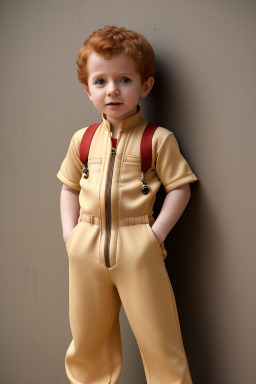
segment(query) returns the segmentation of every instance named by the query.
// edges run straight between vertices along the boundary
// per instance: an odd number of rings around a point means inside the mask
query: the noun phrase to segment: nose
[[[115,82],[111,82],[110,84],[109,82],[109,86],[107,91],[107,95],[110,96],[118,96],[120,93],[119,89],[118,88],[118,87]]]

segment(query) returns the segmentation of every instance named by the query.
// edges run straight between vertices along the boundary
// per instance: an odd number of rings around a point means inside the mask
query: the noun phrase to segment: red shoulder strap
[[[141,171],[145,173],[146,175],[146,173],[151,166],[152,162],[152,138],[155,131],[158,126],[154,124],[150,123],[148,123],[144,130],[141,141],[140,149],[141,159]]]
[[[87,160],[90,147],[93,136],[96,130],[101,123],[97,123],[88,127],[84,133],[84,134],[81,141],[80,148],[80,158],[83,163],[84,164],[85,164]]]
[[[141,171],[145,172],[151,167],[152,161],[152,138],[155,131],[158,126],[152,123],[148,123],[144,130],[141,141],[140,149],[141,159]],[[87,160],[91,142],[94,134],[96,130],[101,123],[97,123],[88,127],[83,136],[81,141],[80,148],[80,157],[81,161],[85,164]]]

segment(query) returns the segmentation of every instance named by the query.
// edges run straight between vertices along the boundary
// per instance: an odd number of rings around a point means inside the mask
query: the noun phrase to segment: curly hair
[[[107,25],[103,29],[99,29],[93,32],[85,41],[82,47],[79,49],[77,57],[77,63],[78,67],[77,74],[80,82],[87,85],[88,80],[87,63],[88,57],[93,51],[107,60],[120,53],[123,53],[133,58],[136,64],[136,69],[141,76],[142,83],[150,77],[155,75],[155,56],[153,48],[144,36],[132,30]]]

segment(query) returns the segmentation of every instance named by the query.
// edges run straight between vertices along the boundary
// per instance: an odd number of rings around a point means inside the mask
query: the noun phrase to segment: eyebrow
[[[99,77],[103,77],[105,75],[102,73],[95,73],[97,74],[93,75],[92,80],[94,80],[94,79]]]
[[[94,76],[93,74],[92,81],[98,78],[103,77],[107,74],[105,73],[96,73]],[[123,73],[118,74],[119,77],[119,75],[122,76],[134,77],[134,75],[130,73],[125,72]]]

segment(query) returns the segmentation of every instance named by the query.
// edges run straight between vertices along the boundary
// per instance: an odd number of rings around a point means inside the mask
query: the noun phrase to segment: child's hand
[[[68,233],[69,234],[63,235],[63,239],[66,245],[66,243],[68,238],[72,230]]]
[[[165,236],[164,238],[163,233],[158,233],[154,230],[153,226],[154,228],[154,224],[151,228],[160,246],[162,244],[165,239]]]
[[[156,220],[153,224],[151,228],[154,233],[156,238],[161,245],[178,220],[183,212],[190,198],[190,188],[189,184],[187,184],[182,186],[167,193],[160,212]]]
[[[65,234],[63,234],[63,238],[65,243],[66,244],[69,239],[70,236],[72,231],[73,231],[75,227],[73,227]]]
[[[63,237],[65,244],[68,239],[71,232],[76,225],[78,220],[80,207],[79,204],[79,192],[72,189],[64,185],[63,186],[61,193],[61,202],[60,206],[61,210],[61,216],[63,232]]]

